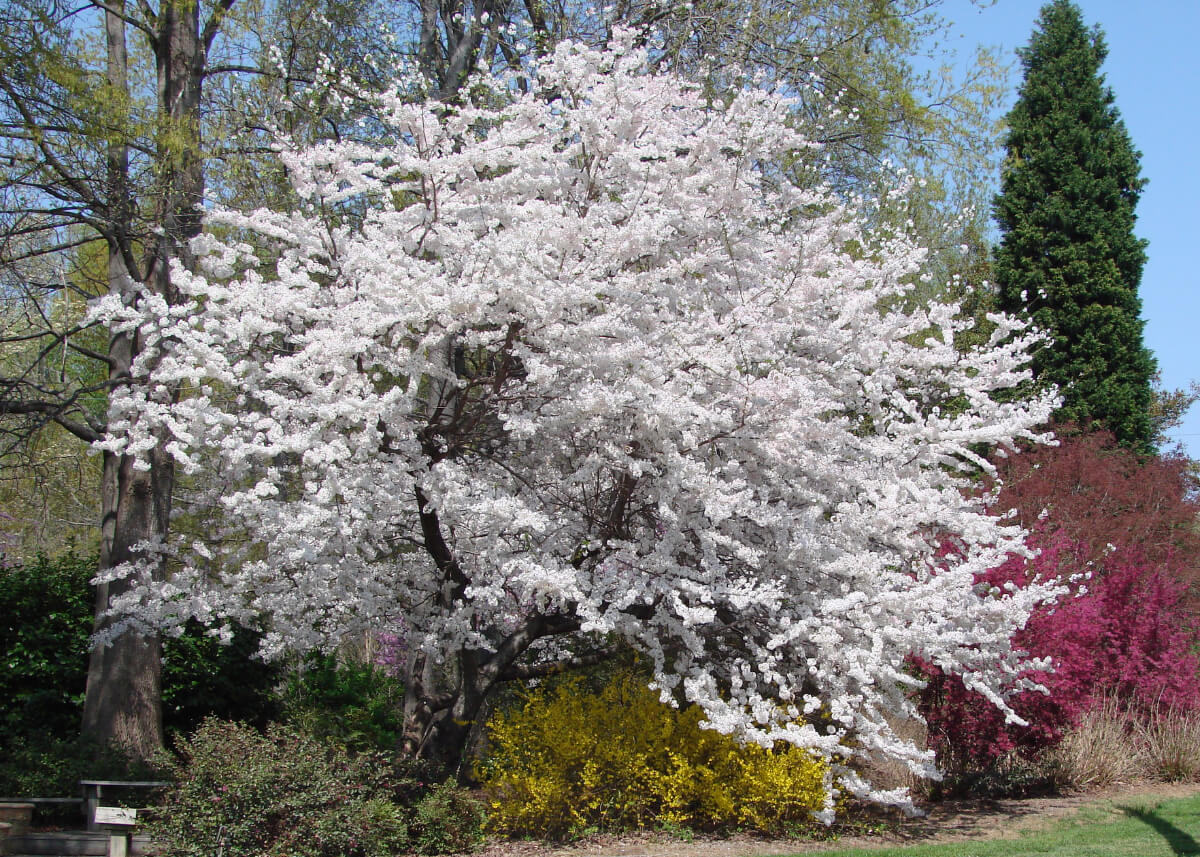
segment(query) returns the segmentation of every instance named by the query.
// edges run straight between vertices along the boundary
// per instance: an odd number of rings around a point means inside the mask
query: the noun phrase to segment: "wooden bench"
[[[110,796],[123,791],[138,790],[146,791],[169,786],[170,782],[160,781],[125,781],[103,780],[81,780],[80,785],[83,797],[85,817],[88,831],[99,829],[95,820],[95,813],[107,791]]]
[[[12,803],[16,802],[33,804],[37,808],[53,808],[71,805],[82,805],[84,800],[80,797],[0,797],[0,803]]]
[[[0,802],[0,822],[10,825],[7,829],[8,835],[15,836],[21,835],[29,830],[32,824],[32,818],[35,804],[25,799],[19,798]]]
[[[92,822],[98,828],[109,832],[106,857],[130,857],[132,851],[130,839],[137,824],[137,809],[121,807],[96,806],[93,811]]]

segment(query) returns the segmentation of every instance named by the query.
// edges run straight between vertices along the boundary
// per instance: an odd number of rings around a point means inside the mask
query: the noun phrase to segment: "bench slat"
[[[137,825],[137,810],[132,808],[120,807],[96,806],[95,810],[94,821],[98,826],[112,826],[131,827]]]

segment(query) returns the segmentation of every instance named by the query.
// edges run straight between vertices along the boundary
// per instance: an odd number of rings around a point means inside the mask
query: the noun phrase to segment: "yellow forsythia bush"
[[[568,679],[550,688],[527,692],[521,708],[497,714],[488,725],[490,752],[478,770],[489,800],[489,828],[499,833],[563,836],[591,828],[609,831],[654,826],[673,826],[701,829],[736,827],[769,830],[804,822],[825,805],[827,764],[798,749],[767,750],[755,745],[742,746],[731,737],[700,728],[701,712],[694,708],[677,710],[660,702],[657,694],[632,674],[620,674],[598,694],[585,691],[580,682]]]

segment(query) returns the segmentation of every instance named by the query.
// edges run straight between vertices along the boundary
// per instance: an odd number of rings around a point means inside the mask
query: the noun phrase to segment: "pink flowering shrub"
[[[388,675],[397,678],[403,678],[408,658],[408,648],[406,636],[397,631],[377,632],[376,639],[378,647],[373,659],[374,664],[385,671]]]
[[[981,581],[999,587],[1009,583],[1022,587],[1038,576],[1062,575],[1072,579],[1071,592],[1053,606],[1037,610],[1013,642],[1036,657],[1050,656],[1055,664],[1051,672],[1031,671],[1030,675],[1050,692],[1024,691],[1009,700],[1013,708],[1029,725],[1006,724],[1003,715],[980,695],[966,689],[961,681],[928,664],[918,664],[930,680],[921,697],[921,709],[928,722],[930,746],[937,750],[942,767],[952,772],[985,768],[1012,751],[1028,756],[1057,742],[1062,734],[1103,698],[1114,697],[1134,709],[1191,709],[1200,705],[1200,668],[1194,648],[1196,640],[1185,609],[1186,587],[1163,571],[1146,565],[1134,550],[1116,551],[1096,564],[1086,559],[1088,547],[1059,533],[1051,536],[1034,535],[1033,542],[1045,544],[1035,560],[1015,557],[984,575]]]
[[[1141,457],[1121,447],[1105,432],[1083,433],[1061,428],[1058,447],[1038,447],[996,462],[1003,487],[992,508],[1012,511],[1016,521],[1031,531],[1030,545],[1042,552],[1033,560],[1015,556],[980,577],[980,584],[1026,586],[1037,578],[1059,577],[1070,581],[1071,592],[1054,605],[1040,608],[1014,638],[1014,644],[1036,656],[1053,658],[1053,672],[1030,674],[1050,692],[1024,691],[1009,701],[1028,726],[1009,725],[992,705],[929,663],[916,663],[929,682],[919,701],[928,723],[930,746],[938,751],[941,767],[952,773],[985,769],[1014,751],[1027,758],[1050,746],[1104,698],[1145,713],[1164,709],[1189,710],[1200,706],[1200,684],[1193,619],[1200,605],[1200,535],[1193,526],[1200,510],[1191,473],[1179,457]]]
[[[1063,427],[1056,429],[1060,442],[1056,447],[1032,447],[1019,454],[995,461],[1003,487],[993,507],[998,510],[1012,510],[1016,521],[1030,531],[1040,528],[1066,536],[1084,549],[1086,559],[1101,563],[1115,548],[1132,549],[1148,564],[1197,589],[1191,598],[1200,597],[1200,532],[1195,525],[1200,513],[1200,495],[1195,476],[1182,456],[1143,457],[1119,446],[1110,433],[1099,431],[1085,434]],[[1200,600],[1191,600],[1190,609],[1200,613]]]

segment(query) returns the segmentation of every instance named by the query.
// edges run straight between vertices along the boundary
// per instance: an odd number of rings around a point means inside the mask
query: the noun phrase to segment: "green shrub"
[[[162,690],[164,726],[169,732],[190,733],[207,717],[251,722],[260,728],[279,717],[280,705],[276,689],[283,679],[283,669],[277,664],[265,663],[255,656],[262,633],[240,626],[234,627],[231,641],[226,644],[207,634],[201,623],[190,621],[181,636],[164,639]]]
[[[766,750],[699,727],[703,715],[695,708],[676,710],[666,705],[633,674],[618,675],[598,693],[585,692],[579,681],[567,679],[552,688],[531,691],[520,708],[496,715],[487,727],[491,750],[479,769],[489,801],[489,827],[502,833],[570,836],[588,829],[617,830],[651,826],[678,828],[744,827],[769,831],[807,822],[826,803],[826,765],[799,749]]]
[[[86,679],[86,665],[93,610],[89,581],[96,571],[95,558],[72,553],[52,558],[41,555],[24,565],[0,566],[0,733],[5,736],[4,744],[25,742],[11,740],[41,734],[63,737],[78,734]]]
[[[98,745],[77,735],[67,738],[44,734],[6,736],[0,747],[0,795],[14,797],[37,796],[54,796],[65,797],[79,795],[79,779],[149,780],[161,778],[162,769],[131,759],[118,748]]]
[[[316,736],[332,738],[355,750],[389,750],[397,746],[401,738],[404,689],[402,681],[380,666],[371,663],[339,662],[335,655],[313,654],[305,658],[298,668],[289,673],[284,691],[282,705],[285,720]]]
[[[81,723],[94,604],[90,581],[97,571],[96,556],[70,553],[56,557],[40,556],[24,565],[0,566],[0,737],[0,746],[12,743],[67,746],[77,737]],[[190,623],[179,637],[164,640],[163,693],[164,725],[168,731],[192,731],[206,715],[264,723],[277,715],[276,687],[281,680],[279,669],[251,658],[259,636],[246,628],[235,628],[231,645],[222,645],[197,623]]]
[[[72,796],[78,794],[80,778],[150,779],[145,765],[135,765],[118,749],[100,747],[79,737],[93,606],[89,582],[96,569],[95,557],[70,553],[56,557],[41,555],[22,565],[0,566],[0,796]]]
[[[482,830],[484,819],[483,806],[465,791],[449,783],[442,783],[419,800],[414,809],[412,825],[415,850],[421,854],[437,854],[467,852],[482,842]]]
[[[230,857],[378,857],[419,849],[423,853],[436,853],[478,835],[478,810],[449,787],[436,790],[376,754],[353,754],[337,742],[322,740],[288,727],[275,725],[262,734],[250,726],[209,719],[191,737],[176,741],[180,759],[175,772],[176,784],[148,830],[161,844],[163,857],[205,857],[218,852]]]

